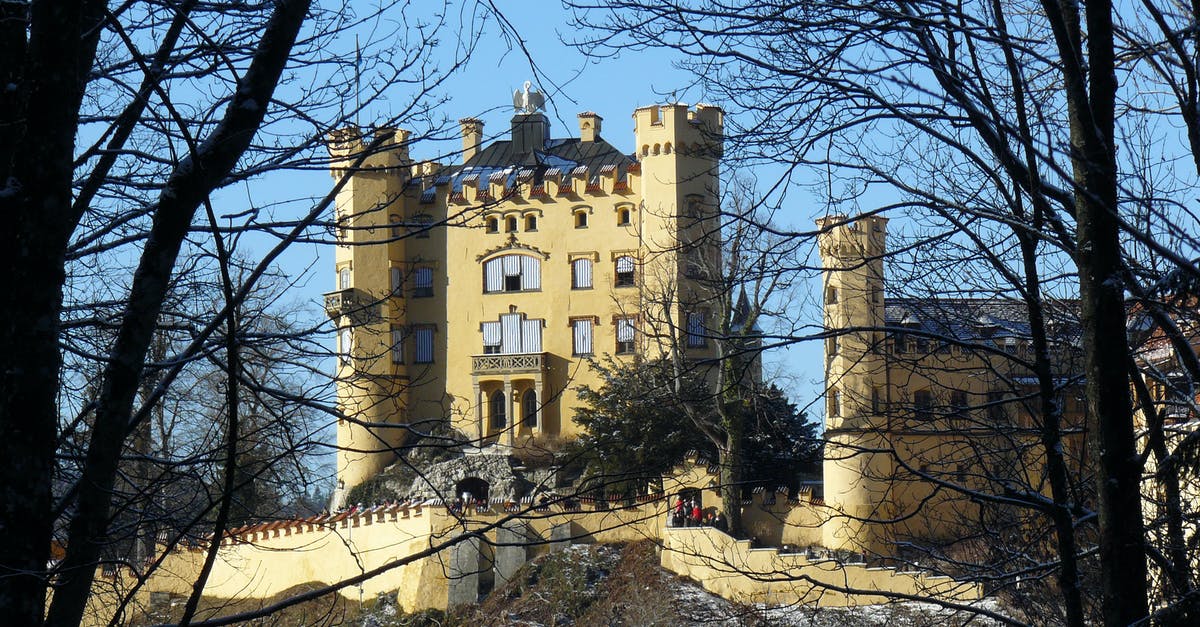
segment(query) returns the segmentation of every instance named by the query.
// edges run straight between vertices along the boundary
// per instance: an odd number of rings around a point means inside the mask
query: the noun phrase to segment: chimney
[[[512,146],[515,153],[519,154],[544,150],[546,142],[549,138],[549,120],[543,113],[518,113],[512,119]]]
[[[463,148],[462,155],[464,163],[468,162],[478,153],[482,140],[483,126],[483,122],[478,119],[467,117],[459,120],[462,134]]]
[[[593,112],[588,111],[578,114],[580,129],[580,137],[582,142],[593,142],[600,137],[601,129],[602,117]]]

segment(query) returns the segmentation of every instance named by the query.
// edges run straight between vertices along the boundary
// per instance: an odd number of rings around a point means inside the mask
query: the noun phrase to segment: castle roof
[[[1027,340],[1032,336],[1025,303],[1019,300],[987,298],[934,298],[930,299],[888,298],[885,302],[884,323],[889,327],[901,327],[965,342],[1004,339]],[[1060,341],[1071,340],[1080,334],[1077,320],[1078,302],[1073,300],[1047,302],[1048,319],[1061,322],[1051,326],[1050,334]],[[1070,320],[1071,324],[1063,325],[1061,320]]]

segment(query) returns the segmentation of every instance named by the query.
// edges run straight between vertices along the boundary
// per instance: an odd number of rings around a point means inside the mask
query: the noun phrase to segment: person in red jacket
[[[702,521],[702,511],[698,500],[693,502],[691,513],[691,520],[693,526],[700,526]]]

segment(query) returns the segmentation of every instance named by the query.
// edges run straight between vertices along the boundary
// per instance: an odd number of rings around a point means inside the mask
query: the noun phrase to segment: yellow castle
[[[352,130],[335,134],[330,144],[334,180],[344,180],[336,199],[337,246],[334,290],[325,296],[325,308],[338,328],[338,403],[347,417],[338,424],[338,493],[342,495],[392,463],[410,425],[421,428],[446,419],[478,446],[519,447],[576,434],[577,386],[599,384],[586,359],[608,353],[622,359],[681,350],[694,359],[711,356],[712,294],[696,278],[699,271],[719,265],[718,172],[722,147],[723,111],[713,106],[662,105],[639,108],[633,113],[636,153],[626,154],[603,139],[601,117],[589,111],[578,115],[578,138],[554,138],[550,121],[527,90],[506,134],[485,145],[483,123],[473,118],[463,119],[461,163],[453,165],[413,161],[408,152],[408,132],[382,128],[369,137]]]

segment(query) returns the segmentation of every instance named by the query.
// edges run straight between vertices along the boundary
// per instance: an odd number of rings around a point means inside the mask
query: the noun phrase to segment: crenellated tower
[[[862,521],[887,517],[884,511],[892,470],[891,456],[872,452],[886,449],[888,385],[883,328],[885,324],[884,268],[887,218],[875,216],[850,217],[831,215],[817,220],[819,253],[821,258],[825,349],[825,430],[827,441],[824,465],[825,500],[838,514],[822,528],[827,547],[852,550],[875,550],[880,541],[876,527]]]
[[[634,112],[636,149],[641,170],[639,178],[642,198],[640,247],[643,252],[641,273],[645,278],[641,305],[646,336],[651,339],[680,335],[680,331],[691,327],[714,328],[721,308],[713,299],[719,296],[706,283],[703,277],[715,278],[720,274],[719,167],[722,151],[724,114],[721,108],[700,104],[691,109],[683,103],[642,107]],[[666,353],[671,347],[660,341],[657,347],[647,346],[648,353]]]
[[[336,240],[334,290],[325,296],[325,307],[337,330],[337,399],[345,418],[338,421],[338,491],[334,499],[343,499],[346,491],[379,472],[396,458],[392,450],[403,441],[405,432],[408,375],[403,357],[396,354],[397,341],[405,328],[406,308],[402,290],[409,280],[405,232],[409,214],[405,192],[412,166],[408,152],[408,131],[381,127],[370,137],[355,129],[344,129],[331,134],[328,147],[331,155],[331,174],[336,181],[346,179],[336,198],[335,218]]]

